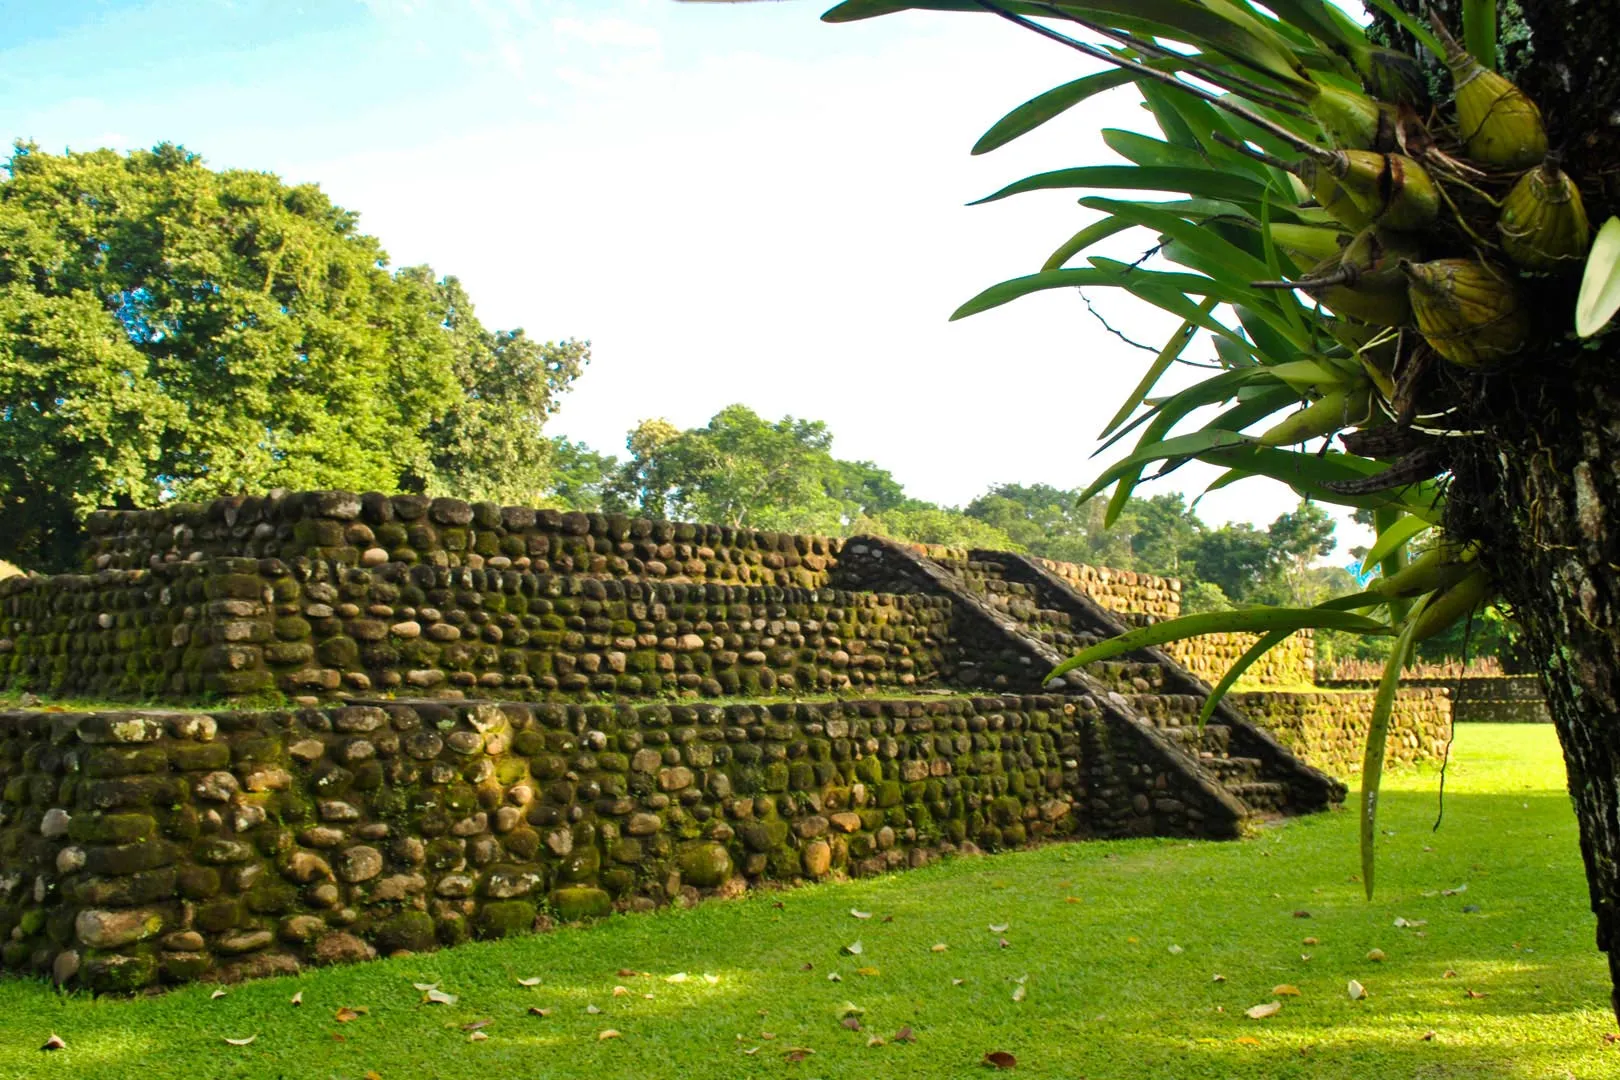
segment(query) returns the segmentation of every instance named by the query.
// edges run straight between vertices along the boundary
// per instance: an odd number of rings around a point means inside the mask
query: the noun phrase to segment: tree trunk
[[[1572,339],[1577,280],[1565,279],[1533,286],[1532,307],[1542,321],[1520,364],[1503,372],[1466,376],[1456,372],[1458,400],[1469,402],[1478,437],[1456,440],[1448,527],[1457,535],[1482,540],[1486,561],[1528,635],[1565,757],[1597,928],[1597,945],[1609,955],[1615,1013],[1620,1018],[1620,676],[1620,330],[1586,344]],[[1543,110],[1551,141],[1582,188],[1595,227],[1620,208],[1620,3],[1615,0],[1521,0],[1522,25],[1504,3],[1504,31],[1528,31],[1528,45],[1508,49],[1506,70]]]

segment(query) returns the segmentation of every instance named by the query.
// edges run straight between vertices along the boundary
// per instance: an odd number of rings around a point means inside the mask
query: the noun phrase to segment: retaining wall
[[[1402,678],[1401,686],[1443,689],[1450,694],[1457,722],[1527,723],[1551,723],[1540,678],[1534,675],[1502,675],[1493,676]],[[1372,681],[1324,679],[1321,684],[1332,687],[1365,688],[1373,685]]]
[[[0,962],[9,970],[51,973],[61,983],[128,991],[158,981],[231,980],[529,930],[544,919],[571,920],[783,882],[884,872],[969,847],[1012,848],[1056,838],[1147,834],[1232,836],[1240,823],[1225,802],[1164,764],[1157,744],[1089,699],[1042,695],[724,706],[583,706],[401,701],[299,710],[246,712],[0,713]]]
[[[1229,695],[1235,705],[1284,745],[1319,770],[1342,779],[1359,775],[1375,694],[1371,689],[1315,692],[1269,691],[1236,692]],[[1436,764],[1443,760],[1450,733],[1451,706],[1448,689],[1403,687],[1397,694],[1392,711],[1385,758],[1389,767],[1405,767],[1421,763]]]

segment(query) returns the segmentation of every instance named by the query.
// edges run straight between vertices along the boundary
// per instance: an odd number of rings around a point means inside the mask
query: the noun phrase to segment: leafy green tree
[[[170,143],[124,156],[109,150],[54,155],[17,143],[0,186],[0,521],[0,555],[39,570],[71,563],[76,518],[99,506],[141,507],[271,487],[380,489],[510,495],[543,489],[533,469],[546,461],[538,426],[586,358],[582,344],[538,345],[517,332],[493,335],[479,325],[459,284],[418,267],[390,275],[380,244],[313,185],[288,186],[267,172],[209,170],[198,156]]]
[[[875,519],[862,517],[855,522],[851,530],[855,533],[874,533],[912,542],[970,548],[1021,552],[1026,550],[1019,542],[997,527],[959,510],[917,503],[910,506],[887,511]]]
[[[555,505],[569,510],[614,512],[628,509],[615,486],[621,467],[616,457],[594,451],[583,442],[570,441],[561,435],[549,440],[549,489],[539,501],[545,505]]]

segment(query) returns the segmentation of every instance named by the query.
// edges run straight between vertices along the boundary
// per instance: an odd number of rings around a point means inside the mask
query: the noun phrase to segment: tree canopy
[[[274,487],[412,490],[521,501],[536,499],[548,484],[549,447],[539,428],[589,357],[583,342],[551,344],[481,326],[460,283],[422,266],[391,272],[381,245],[313,184],[288,185],[268,172],[208,169],[199,156],[171,143],[125,155],[108,150],[53,155],[19,142],[0,181],[0,521],[0,555],[39,570],[69,562],[75,518],[101,505],[134,508]]]

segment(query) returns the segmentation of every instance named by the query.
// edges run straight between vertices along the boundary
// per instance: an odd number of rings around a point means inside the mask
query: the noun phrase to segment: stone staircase
[[[1223,701],[1201,729],[1196,720],[1211,688],[1157,648],[1091,664],[1065,678],[1069,692],[1089,693],[1104,698],[1133,722],[1158,734],[1187,764],[1241,804],[1252,819],[1312,812],[1343,800],[1345,786],[1300,761],[1261,728]],[[924,573],[939,588],[954,584],[981,603],[1012,633],[1042,654],[1059,659],[1149,621],[1146,616],[1128,616],[1106,610],[1064,580],[1028,558],[1003,552],[973,550],[963,556],[909,553],[933,573]]]

